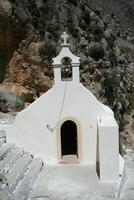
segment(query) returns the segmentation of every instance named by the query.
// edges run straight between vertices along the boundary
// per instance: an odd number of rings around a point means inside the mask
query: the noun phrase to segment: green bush
[[[118,83],[117,84],[116,78],[115,78],[112,76],[108,75],[105,79],[102,84],[102,86],[105,90],[105,95],[109,101],[112,101],[114,97],[114,88],[116,88]]]
[[[49,60],[51,60],[51,58],[56,56],[56,47],[49,41],[45,42],[42,46],[40,46],[39,52],[43,60],[46,58]]]
[[[114,78],[112,77],[106,77],[104,81],[103,82],[103,86],[105,89],[107,88],[111,89],[109,88],[114,88],[116,86],[116,82]]]
[[[25,107],[25,103],[23,98],[19,96],[17,96],[16,99],[15,103],[15,107],[17,110],[21,110]]]
[[[111,35],[111,37],[105,38],[108,44],[110,49],[113,49],[115,45],[114,44],[114,39]]]
[[[101,41],[102,37],[103,39],[104,34],[102,28],[97,24],[92,27],[92,32],[94,36],[94,40],[97,42]]]
[[[58,37],[59,39],[58,31],[59,27],[58,24],[51,21],[47,21],[49,22],[46,22],[46,32],[49,32],[50,33],[49,36],[51,35],[57,42]]]
[[[128,93],[128,98],[130,105],[131,108],[134,109],[134,92],[133,92],[129,94]],[[134,114],[132,117],[134,118]]]
[[[117,66],[117,64],[118,64],[116,55],[114,51],[110,51],[108,55],[109,59],[110,62],[112,66]]]
[[[8,108],[10,108],[14,110],[15,109],[19,111],[23,109],[25,106],[25,102],[23,98],[19,96],[16,96],[10,92],[6,90],[5,90],[1,92],[0,93],[0,103],[2,107],[1,108],[2,110],[8,112]]]
[[[32,16],[32,22],[34,26],[38,26],[40,14],[38,8],[37,10],[36,1],[34,0],[29,0],[29,6],[28,7],[30,12]]]
[[[67,1],[77,7],[78,3],[77,0],[69,0]]]
[[[95,60],[98,61],[96,60],[103,59],[104,55],[104,51],[102,47],[99,45],[95,44],[91,47],[90,47],[89,51],[89,55]]]
[[[86,9],[83,11],[83,13],[82,18],[86,24],[88,26],[89,26],[91,21],[90,18],[90,11]]]
[[[85,22],[82,17],[83,16],[79,16],[78,20],[79,26],[81,29],[86,30],[87,28],[87,26]]]
[[[77,28],[76,27],[76,26],[72,20],[68,20],[67,25],[67,26],[69,33],[71,33],[73,37],[78,38],[79,36],[79,32]]]

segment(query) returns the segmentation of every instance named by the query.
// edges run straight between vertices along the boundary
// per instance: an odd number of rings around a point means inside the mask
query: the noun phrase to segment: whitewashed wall
[[[25,148],[25,150],[35,154],[39,156],[47,163],[58,163],[59,155],[58,153],[60,145],[58,137],[60,137],[60,127],[65,120],[73,120],[78,126],[79,137],[80,141],[79,144],[80,164],[91,164],[96,166],[97,142],[98,118],[105,117],[110,117],[114,120],[112,111],[102,104],[93,96],[91,92],[86,89],[81,83],[68,82],[66,86],[66,82],[59,82],[59,84],[56,84],[53,88],[43,95],[27,108],[18,114],[14,123],[12,126],[3,127],[3,129],[6,129],[7,141],[10,142],[16,143],[16,146]],[[113,138],[111,145],[111,150],[108,152],[113,151],[112,146],[116,145],[115,154],[115,158],[118,162],[117,156],[119,153],[117,146],[118,142],[118,133],[114,131],[114,127],[108,124],[109,134],[103,127],[99,128],[100,133],[99,133],[101,148],[102,153],[106,154],[107,149],[105,145],[104,137],[109,140],[109,137]],[[53,132],[49,131],[46,127],[48,124],[53,129],[57,123],[57,126]],[[65,100],[60,118],[59,117],[61,109],[63,103],[63,99]],[[109,162],[109,158],[105,156],[105,162]],[[106,176],[102,176],[102,180],[107,178],[107,173]],[[111,171],[116,169],[111,167],[110,170]],[[66,96],[65,93],[65,87],[66,89]],[[118,166],[117,166],[116,170],[118,170]]]

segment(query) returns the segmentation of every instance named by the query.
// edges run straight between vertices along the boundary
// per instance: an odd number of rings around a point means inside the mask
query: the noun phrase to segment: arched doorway
[[[61,129],[61,156],[70,155],[76,155],[78,158],[78,142],[77,127],[75,123],[73,121],[69,120],[67,121],[66,121],[62,124]]]

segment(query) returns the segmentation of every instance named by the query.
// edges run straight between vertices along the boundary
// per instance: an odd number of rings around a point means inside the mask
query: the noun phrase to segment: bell
[[[65,66],[65,72],[68,72],[69,70],[68,66]]]

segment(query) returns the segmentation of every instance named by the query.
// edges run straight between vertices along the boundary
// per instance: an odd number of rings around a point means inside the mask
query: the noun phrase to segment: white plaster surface
[[[109,115],[109,113],[105,111],[103,107],[91,93],[81,84],[73,84],[72,82],[68,82],[66,86],[66,82],[61,82],[60,84],[56,85],[50,90],[45,94],[38,99],[32,104],[24,110],[18,114],[15,121],[13,125],[5,127],[8,142],[15,142],[17,146],[24,147],[26,151],[32,152],[36,155],[40,156],[44,161],[49,160],[53,160],[57,161],[57,150],[58,146],[57,141],[58,134],[57,133],[57,129],[61,122],[68,119],[73,119],[80,124],[80,129],[81,147],[79,147],[81,150],[81,162],[93,164],[97,163],[96,162],[96,157],[97,135],[97,117],[104,115]],[[59,120],[60,113],[63,102],[65,87],[66,87],[66,92],[63,109],[61,115]],[[55,130],[52,132],[47,129],[47,124]]]
[[[98,125],[98,129],[99,147],[99,154],[100,172],[100,176],[103,181],[108,182],[106,181],[110,182],[114,180],[117,182],[119,181],[119,154],[116,152],[119,152],[118,131],[118,127],[113,117],[108,117],[102,117],[100,121],[99,119]]]
[[[75,64],[79,63],[80,57],[78,57],[73,54],[72,53],[69,49],[68,47],[63,47],[59,55],[55,58],[53,58],[53,65],[57,66],[55,65],[61,65],[61,60],[66,57],[67,57],[71,58],[72,62],[70,63]]]
[[[34,189],[34,191],[31,197],[31,200],[37,199],[48,200],[114,200],[112,199],[117,200],[117,196],[118,188],[116,184],[102,184],[99,180],[95,170],[93,166],[86,165],[82,166],[78,165],[62,165],[58,166],[45,166],[45,167],[42,171]]]

